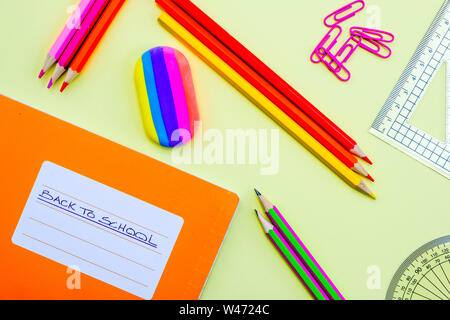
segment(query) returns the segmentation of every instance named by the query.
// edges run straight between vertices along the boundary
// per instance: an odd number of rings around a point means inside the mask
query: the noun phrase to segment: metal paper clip
[[[329,15],[324,19],[324,24],[328,27],[333,27],[354,16],[355,14],[364,9],[365,5],[364,1],[360,0],[357,0],[335,11]],[[360,5],[360,7],[355,9],[354,7],[358,7],[358,2]],[[340,15],[344,15],[341,18]],[[332,23],[329,22],[334,22]]]

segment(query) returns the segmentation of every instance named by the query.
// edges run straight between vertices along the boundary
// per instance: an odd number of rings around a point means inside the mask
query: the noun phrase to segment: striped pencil
[[[346,166],[328,150],[283,112],[260,92],[203,44],[174,19],[165,12],[160,15],[159,20],[168,30],[187,44],[202,59],[206,62],[236,88],[252,101],[264,112],[291,135],[295,139],[303,145],[332,170],[351,186],[375,199],[377,199],[361,178],[361,177]]]
[[[272,224],[259,214],[259,213],[255,208],[255,212],[263,228],[266,235],[285,260],[309,292],[315,299],[320,300],[330,300],[327,295],[311,274],[305,267],[276,228]]]
[[[85,39],[88,34],[109,2],[109,0],[96,0],[94,4],[86,17],[83,21],[79,30],[70,41],[68,45],[65,49],[62,55],[58,61],[54,71],[48,85],[48,89],[54,84],[65,71],[72,59],[75,55]]]
[[[55,42],[48,53],[46,59],[42,68],[40,72],[39,77],[40,78],[47,72],[50,67],[54,65],[61,56],[64,50],[67,46],[75,34],[91,8],[96,0],[81,0],[78,6],[73,13],[66,24]]]
[[[329,298],[333,300],[345,300],[342,295],[306,247],[276,207],[269,202],[256,188],[255,191],[264,209],[270,220],[297,256],[326,293]]]
[[[353,139],[328,118],[291,86],[250,51],[213,20],[194,4],[188,0],[173,0],[173,2],[181,8],[221,42],[270,83],[332,136],[349,151],[362,158],[371,164],[373,164]]]
[[[161,7],[199,40],[254,86],[269,99],[331,152],[345,164],[349,168],[373,181],[373,179],[364,168],[357,158],[347,150],[310,118],[263,78],[246,64],[232,52],[175,4],[170,0],[155,0]]]
[[[117,14],[122,6],[126,0],[111,0],[110,4],[107,7],[92,30],[89,34],[86,40],[75,57],[71,63],[60,91],[63,92],[67,85],[77,77],[84,67],[90,57],[93,53],[95,49]]]

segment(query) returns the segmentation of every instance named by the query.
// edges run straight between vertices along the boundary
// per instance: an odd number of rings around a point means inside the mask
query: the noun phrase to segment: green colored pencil
[[[270,222],[260,215],[256,209],[255,210],[256,214],[266,234],[266,235],[275,247],[280,253],[303,284],[313,297],[318,300],[330,300],[326,293],[323,290],[316,280],[305,267],[290,247],[286,242],[283,237],[275,227]]]
[[[345,300],[345,299],[321,267],[284,218],[278,209],[273,205],[255,189],[255,191],[266,213],[273,224],[295,253],[307,269],[320,285],[330,299],[335,300]]]

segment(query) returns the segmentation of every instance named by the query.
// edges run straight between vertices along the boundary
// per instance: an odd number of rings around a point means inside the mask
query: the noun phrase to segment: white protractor
[[[395,274],[389,286],[386,297],[387,300],[450,300],[450,236],[443,236],[424,245],[415,251],[404,261]]]

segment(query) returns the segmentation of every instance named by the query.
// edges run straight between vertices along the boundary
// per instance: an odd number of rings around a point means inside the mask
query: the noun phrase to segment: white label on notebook
[[[145,299],[151,299],[154,293],[183,224],[183,219],[178,216],[52,163],[45,161],[41,168],[13,236],[13,243],[67,266],[77,266],[84,273]]]

